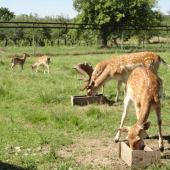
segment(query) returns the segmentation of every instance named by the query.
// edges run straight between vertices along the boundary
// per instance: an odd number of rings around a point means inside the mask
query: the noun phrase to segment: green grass
[[[122,100],[123,102],[123,91],[122,89],[119,104],[114,104],[110,106],[108,104],[100,105],[94,104],[87,106],[71,106],[71,95],[84,95],[85,91],[83,92],[78,90],[79,87],[83,87],[85,84],[77,79],[81,77],[71,68],[78,63],[87,61],[90,65],[95,66],[98,62],[115,56],[120,54],[120,52],[111,54],[111,53],[100,54],[74,55],[69,54],[65,55],[55,55],[55,49],[50,47],[36,49],[37,51],[36,55],[49,53],[51,58],[50,69],[50,74],[44,74],[41,66],[38,73],[32,72],[30,66],[36,61],[36,57],[27,58],[23,71],[15,67],[13,74],[10,69],[11,65],[10,58],[13,54],[21,56],[23,52],[32,53],[32,48],[26,47],[15,48],[7,47],[5,53],[0,53],[0,66],[1,70],[0,75],[0,136],[1,140],[0,145],[0,169],[14,169],[18,167],[25,169],[61,169],[65,170],[71,167],[74,169],[89,169],[82,164],[75,162],[74,158],[62,158],[58,152],[61,147],[74,143],[78,137],[112,137],[114,141],[115,131],[119,126],[123,110]],[[165,66],[161,65],[159,73],[164,83],[164,90],[165,98],[162,102],[162,106],[163,134],[169,134],[169,127],[170,118],[169,114],[170,106],[170,79],[169,77],[170,69]],[[116,93],[116,81],[112,80],[106,84],[105,93],[108,99],[113,101]],[[149,119],[153,123],[148,133],[152,135],[157,135],[156,114],[151,114]],[[124,124],[128,126],[135,124],[136,118],[133,106]],[[169,52],[159,53],[166,62],[170,63]],[[162,169],[170,168],[170,164],[163,164]],[[21,151],[17,152],[15,147],[21,147]],[[42,152],[37,148],[47,148]]]

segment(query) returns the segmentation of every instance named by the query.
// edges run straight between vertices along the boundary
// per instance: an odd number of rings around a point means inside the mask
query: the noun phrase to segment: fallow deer
[[[39,66],[42,65],[43,65],[43,70],[45,74],[45,71],[44,66],[48,67],[47,68],[47,72],[49,73],[49,69],[50,57],[46,56],[42,56],[38,58],[35,64],[34,64],[30,66],[32,68],[32,72],[36,66],[37,67],[36,72],[37,74]]]
[[[116,101],[120,100],[119,99],[119,93],[122,82],[123,83],[126,90],[126,83],[129,76],[132,71],[136,68],[141,66],[145,66],[150,69],[153,73],[157,75],[158,70],[161,62],[166,65],[169,66],[158,54],[151,52],[137,52],[139,53],[135,53],[118,56],[115,57],[101,62],[96,65],[93,72],[91,77],[91,81],[86,87],[88,96],[92,96],[96,94],[99,89],[107,82],[112,79],[118,80],[117,90],[117,94],[115,100]]]
[[[15,65],[17,65],[17,64],[21,66],[22,67],[22,71],[23,70],[23,66],[26,60],[26,57],[30,57],[31,56],[26,53],[23,53],[23,57],[22,58],[16,57],[11,57],[11,62],[12,64],[11,69],[13,72],[13,67],[14,69]],[[19,67],[18,65],[18,70],[19,68]]]
[[[162,152],[164,149],[161,128],[162,121],[161,120],[161,103],[159,98],[162,96],[162,82],[158,76],[152,73],[148,68],[144,67],[141,67],[134,69],[129,78],[127,84],[127,93],[125,97],[124,104],[124,111],[122,116],[120,128],[119,127],[118,132],[115,138],[115,142],[118,142],[120,137],[120,133],[121,131],[129,133],[128,134],[127,139],[128,139],[130,146],[131,150],[142,150],[143,140],[146,136],[146,132],[144,131],[149,128],[150,124],[150,122],[146,122],[148,118],[150,113],[154,110],[155,110],[157,117],[157,122],[159,130],[159,147]],[[135,125],[131,127],[122,127],[132,101],[134,102],[136,109],[136,115],[138,120],[137,121]]]
[[[85,88],[86,90],[86,86],[88,86],[91,80],[91,77],[93,70],[92,66],[89,66],[88,63],[80,63],[78,64],[74,66],[73,65],[73,69],[74,69],[83,76],[82,77],[81,79],[77,79],[79,80],[83,80],[85,82],[85,86],[82,88],[78,88],[83,91]],[[89,77],[89,79],[86,79],[85,73],[87,73]]]

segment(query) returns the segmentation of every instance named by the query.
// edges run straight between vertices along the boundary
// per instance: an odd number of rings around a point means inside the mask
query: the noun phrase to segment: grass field
[[[109,157],[115,164],[107,164],[93,165],[87,161],[85,165],[82,161],[77,161],[76,156],[62,156],[61,151],[65,149],[69,152],[69,147],[74,145],[80,138],[84,141],[104,138],[103,146],[107,146],[109,140],[113,142],[116,133],[115,129],[119,127],[120,122],[123,111],[123,90],[121,91],[120,102],[116,103],[99,105],[93,104],[86,106],[71,106],[70,95],[83,95],[87,92],[82,92],[77,89],[84,86],[83,82],[79,81],[80,75],[71,67],[81,62],[87,62],[94,67],[99,62],[120,54],[120,51],[104,51],[99,54],[90,54],[72,53],[65,55],[56,54],[56,48],[37,48],[35,57],[34,58],[32,48],[26,47],[9,47],[5,49],[6,53],[0,53],[0,66],[1,70],[0,75],[0,137],[0,169],[22,169],[26,170],[59,169],[63,170],[68,169],[115,169],[112,167],[123,169],[128,169],[116,156]],[[170,169],[170,164],[169,143],[170,139],[169,130],[170,118],[169,114],[170,110],[170,68],[162,65],[158,73],[163,80],[164,84],[164,99],[162,102],[162,130],[164,138],[168,143],[165,147],[165,151],[162,155],[162,161],[160,165],[153,165],[147,169]],[[39,55],[43,55],[47,54],[51,57],[50,70],[50,74],[43,74],[41,66],[38,73],[32,72],[30,65],[34,63]],[[22,56],[23,51],[31,55],[31,57],[27,59],[23,70],[18,70],[17,65],[14,69],[13,74],[10,69],[11,66],[10,57],[14,55]],[[114,101],[117,81],[112,80],[105,85],[105,94],[110,101]],[[151,126],[147,133],[151,136],[158,136],[156,118],[156,114],[151,114],[149,118],[151,122]],[[136,120],[134,107],[131,107],[130,112],[124,124],[129,126],[135,124]],[[158,52],[167,63],[170,63],[170,57],[169,52]],[[84,150],[84,160],[88,154]],[[156,142],[156,147],[158,147],[157,137],[154,141]],[[124,138],[125,140],[125,134],[122,134]],[[91,150],[91,155],[94,150]]]

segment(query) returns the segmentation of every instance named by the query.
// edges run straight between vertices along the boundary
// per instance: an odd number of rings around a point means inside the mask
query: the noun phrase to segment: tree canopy
[[[74,0],[73,4],[75,9],[79,14],[78,19],[80,23],[91,24],[95,24],[99,25],[101,38],[102,38],[102,42],[103,46],[107,46],[107,38],[111,35],[121,35],[122,31],[120,31],[119,27],[124,25],[128,25],[136,29],[142,26],[149,25],[157,25],[159,24],[162,17],[162,14],[158,11],[152,9],[157,7],[157,1],[155,0],[121,0],[123,1],[117,0],[107,0],[109,1],[101,0]]]
[[[15,17],[14,12],[10,12],[8,8],[5,8],[1,7],[0,10],[0,20],[3,21],[8,21]]]

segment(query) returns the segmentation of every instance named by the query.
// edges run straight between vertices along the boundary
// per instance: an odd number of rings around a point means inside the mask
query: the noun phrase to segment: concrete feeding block
[[[106,103],[107,99],[106,101],[106,96],[102,95],[104,94],[98,94],[100,95],[90,96],[83,95],[81,96],[71,96],[71,102],[72,106],[77,105],[81,105],[81,106],[90,104],[95,103],[102,104]]]
[[[133,150],[129,147],[129,143],[127,142],[123,142],[119,143],[119,157],[120,157],[132,168],[130,169],[144,168],[148,166],[153,163],[157,164],[158,163],[160,162],[161,155],[160,151],[154,151],[150,148],[148,146],[144,146],[144,149],[142,150]]]

